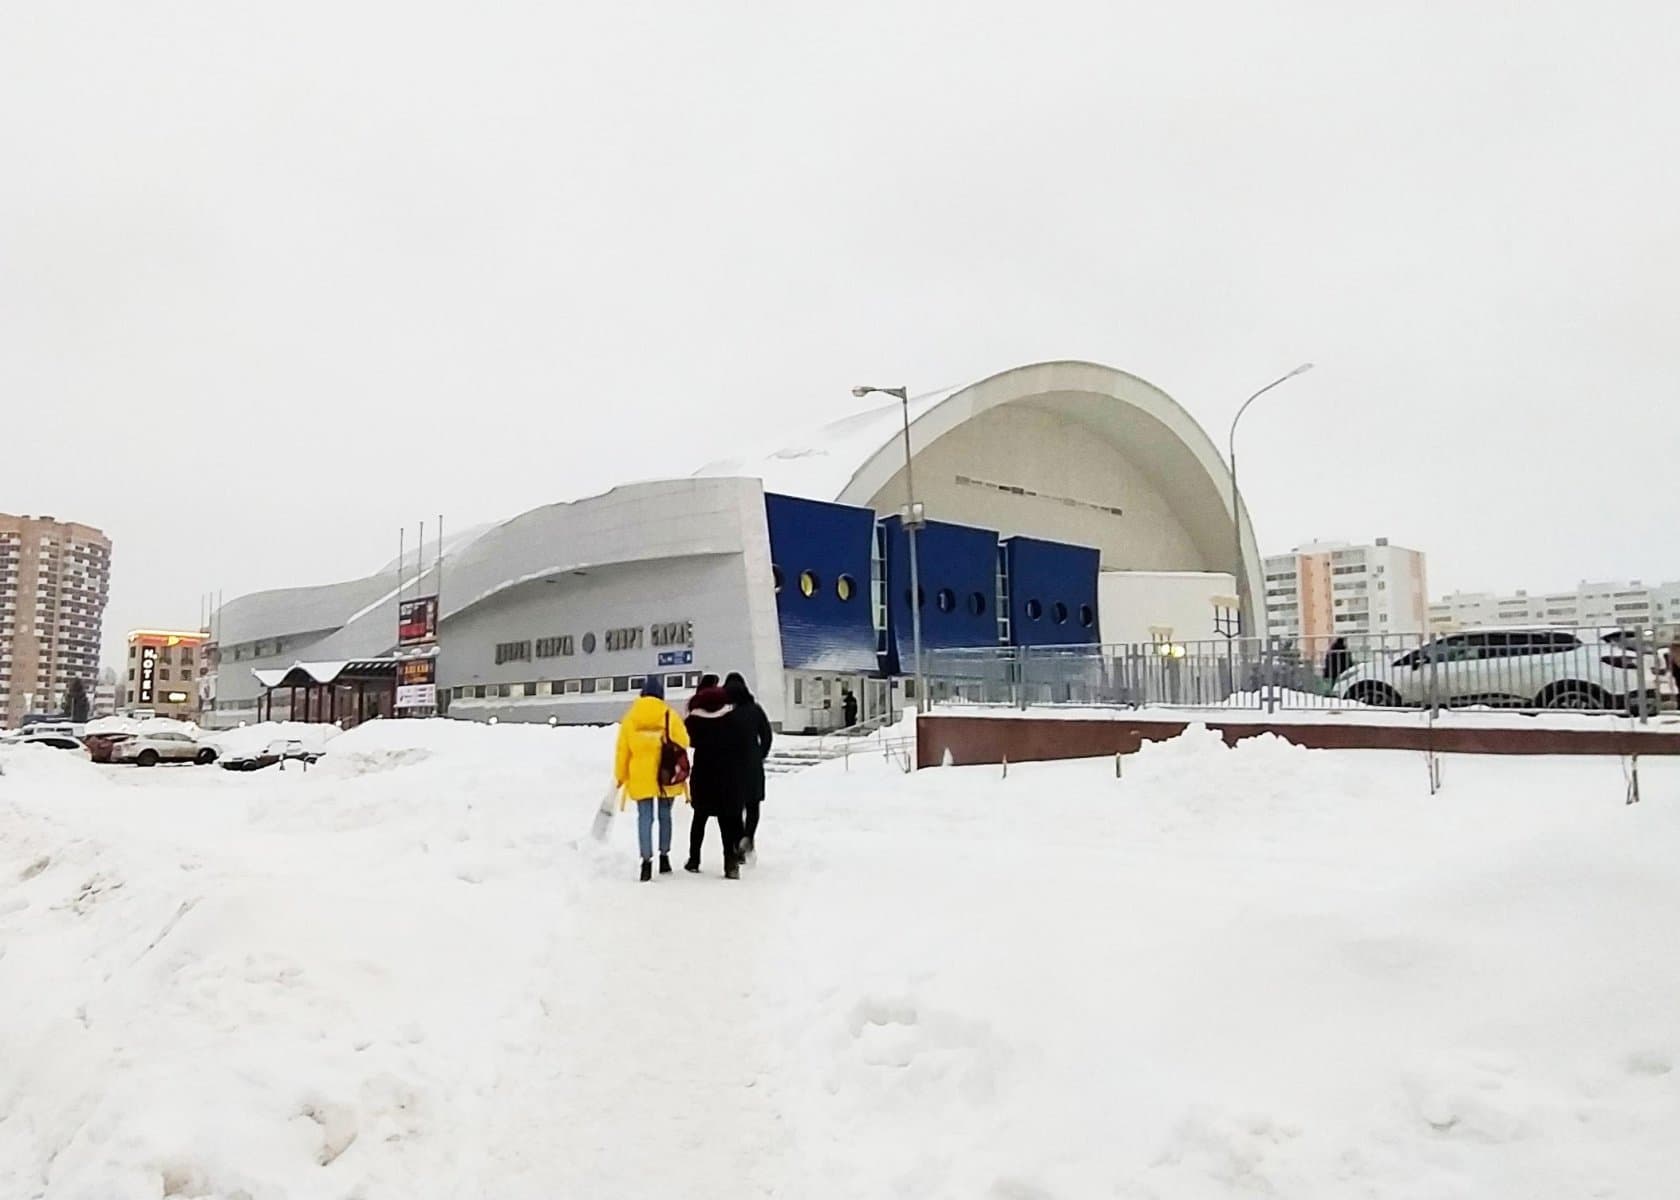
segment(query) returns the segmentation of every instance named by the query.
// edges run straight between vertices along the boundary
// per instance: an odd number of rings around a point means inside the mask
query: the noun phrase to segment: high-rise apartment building
[[[1318,652],[1335,636],[1347,637],[1351,646],[1363,645],[1373,637],[1422,634],[1428,626],[1428,611],[1425,554],[1389,543],[1386,538],[1378,538],[1374,544],[1314,543],[1264,560],[1268,634]]]
[[[1608,628],[1653,628],[1670,637],[1680,633],[1680,580],[1650,586],[1635,580],[1620,582],[1581,582],[1576,588],[1561,592],[1533,593],[1523,590],[1507,593],[1450,593],[1430,605],[1430,630],[1437,632],[1480,626],[1523,625],[1555,625]]]
[[[50,517],[11,516],[0,512],[0,724],[15,727],[27,712],[58,711],[72,679],[82,680],[91,698],[97,682],[103,616],[109,593],[111,543],[99,530],[82,524],[59,522]]]

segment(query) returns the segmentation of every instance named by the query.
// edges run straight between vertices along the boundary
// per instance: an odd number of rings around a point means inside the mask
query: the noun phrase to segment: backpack
[[[670,739],[669,731],[670,715],[667,711],[665,718],[665,725],[661,743],[659,767],[657,777],[659,786],[662,791],[670,789],[682,784],[690,777],[691,765],[687,750]]]

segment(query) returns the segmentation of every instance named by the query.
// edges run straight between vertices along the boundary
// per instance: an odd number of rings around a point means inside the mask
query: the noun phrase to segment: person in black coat
[[[1338,636],[1330,644],[1324,663],[1323,675],[1326,680],[1333,683],[1344,673],[1355,665],[1345,637]]]
[[[716,818],[723,841],[725,878],[738,879],[742,834],[741,819],[752,773],[758,766],[756,742],[750,712],[732,703],[727,691],[715,685],[699,689],[689,703],[685,724],[689,734],[693,762],[688,784],[693,811],[690,834],[690,852],[684,870],[698,874],[707,821]]]
[[[739,855],[748,862],[755,853],[756,833],[759,822],[760,807],[765,794],[765,780],[764,761],[771,748],[773,733],[765,712],[755,700],[742,675],[732,671],[724,680],[724,691],[734,707],[746,713],[754,743],[754,751],[744,787],[742,835]]]

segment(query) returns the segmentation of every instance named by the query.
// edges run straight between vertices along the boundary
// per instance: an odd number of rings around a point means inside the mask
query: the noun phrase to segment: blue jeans
[[[659,853],[669,854],[672,837],[672,798],[660,798],[656,801],[652,799],[637,800],[638,833],[641,856],[644,860],[652,858],[652,832],[656,803],[660,837]]]

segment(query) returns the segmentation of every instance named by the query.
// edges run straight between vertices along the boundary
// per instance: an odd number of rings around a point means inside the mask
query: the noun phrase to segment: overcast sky
[[[83,2],[0,9],[0,507],[100,525],[116,542],[108,646],[130,626],[197,624],[201,595],[356,576],[394,554],[398,527],[442,511],[458,527],[635,478],[683,472],[785,426],[855,410],[854,382],[943,387],[1041,358],[1092,358],[1146,377],[1180,400],[1219,440],[1245,394],[1306,358],[1319,369],[1270,395],[1243,421],[1242,478],[1264,548],[1381,535],[1428,552],[1432,590],[1569,586],[1582,577],[1680,578],[1680,155],[1680,18],[1668,3],[1247,4],[997,3],[697,4]]]

